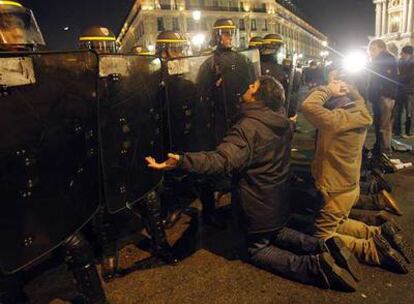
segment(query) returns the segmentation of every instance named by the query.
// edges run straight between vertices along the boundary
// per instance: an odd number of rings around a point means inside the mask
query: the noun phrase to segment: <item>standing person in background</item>
[[[412,127],[412,122],[414,114],[414,55],[413,57],[414,50],[412,46],[404,46],[401,52],[401,58],[399,64],[399,80],[400,84],[399,91],[399,99],[397,102],[396,108],[394,112],[395,114],[395,135],[400,135],[404,138],[410,138],[414,136],[411,131]],[[405,126],[405,133],[402,132],[401,124],[403,110],[405,110],[406,115]]]
[[[393,112],[397,91],[397,62],[393,55],[387,51],[387,47],[384,41],[380,39],[377,39],[370,42],[368,49],[371,60],[371,68],[373,72],[371,76],[368,95],[369,95],[369,99],[373,106],[376,141],[374,148],[374,153],[378,156],[385,152],[388,155],[392,154],[391,139],[392,141]]]

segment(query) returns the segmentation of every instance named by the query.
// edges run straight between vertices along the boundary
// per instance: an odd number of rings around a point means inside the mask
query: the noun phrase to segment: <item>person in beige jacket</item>
[[[359,184],[363,145],[366,139],[367,131],[373,121],[363,99],[355,89],[341,81],[333,80],[326,86],[319,87],[312,91],[303,104],[301,110],[305,117],[318,131],[316,151],[312,166],[312,174],[317,188],[323,196],[324,203],[315,220],[315,236],[325,240],[337,235],[355,255],[361,261],[369,264],[385,266],[396,272],[407,273],[407,263],[410,257],[407,251],[407,245],[396,242],[397,235],[401,240],[400,231],[394,223],[386,223],[379,227],[369,226],[361,222],[347,218],[351,209],[358,199],[360,194]]]

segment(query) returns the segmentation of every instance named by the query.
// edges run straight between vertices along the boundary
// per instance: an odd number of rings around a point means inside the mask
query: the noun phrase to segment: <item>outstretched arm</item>
[[[248,164],[251,157],[252,148],[242,131],[241,128],[235,127],[230,132],[223,140],[223,142],[219,145],[215,151],[203,152],[187,153],[183,155],[172,154],[168,154],[168,159],[162,163],[157,163],[155,159],[151,157],[146,158],[149,167],[156,170],[164,170],[181,169],[190,172],[204,174],[227,173],[240,170]]]

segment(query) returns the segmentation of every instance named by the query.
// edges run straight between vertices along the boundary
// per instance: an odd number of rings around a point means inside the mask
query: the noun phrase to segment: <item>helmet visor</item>
[[[180,42],[176,42],[172,43],[172,42],[167,43],[163,43],[157,42],[156,48],[157,52],[157,54],[163,56],[171,58],[175,58],[184,57],[188,55],[188,46],[186,43]]]
[[[216,28],[215,30],[217,34],[217,41],[221,47],[228,48],[235,48],[239,47],[239,33],[237,29],[235,28]]]
[[[117,48],[116,41],[114,40],[81,40],[79,45],[81,50],[82,49],[93,50],[97,52],[98,53],[117,53]]]
[[[23,7],[15,5],[4,5],[0,5],[0,44],[7,45],[46,45],[43,37],[32,11]]]

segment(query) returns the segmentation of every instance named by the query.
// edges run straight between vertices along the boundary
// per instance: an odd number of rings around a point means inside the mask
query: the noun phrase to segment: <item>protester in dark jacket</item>
[[[378,39],[372,41],[369,45],[369,51],[372,62],[371,68],[373,72],[371,76],[369,87],[369,99],[373,106],[376,138],[375,149],[376,154],[386,153],[391,155],[392,151],[391,145],[393,120],[392,115],[397,94],[398,83],[397,74],[397,63],[395,58],[387,50],[386,43],[382,40]]]
[[[284,227],[289,218],[289,167],[290,149],[294,123],[288,119],[284,110],[284,91],[282,85],[271,76],[263,76],[248,88],[243,97],[242,116],[215,150],[210,152],[188,153],[183,155],[169,154],[169,158],[166,162],[159,164],[151,156],[146,159],[150,168],[165,170],[180,169],[189,172],[206,174],[229,173],[233,174],[233,184],[232,199],[233,205],[240,206],[243,227],[247,234],[247,249],[251,262],[258,266],[299,281],[324,287],[338,287],[348,290],[355,290],[356,283],[349,272],[335,264],[335,256],[342,266],[352,270],[354,276],[358,276],[358,265],[355,259],[337,238],[330,239],[324,246],[314,238]],[[320,252],[328,247],[330,251]]]

